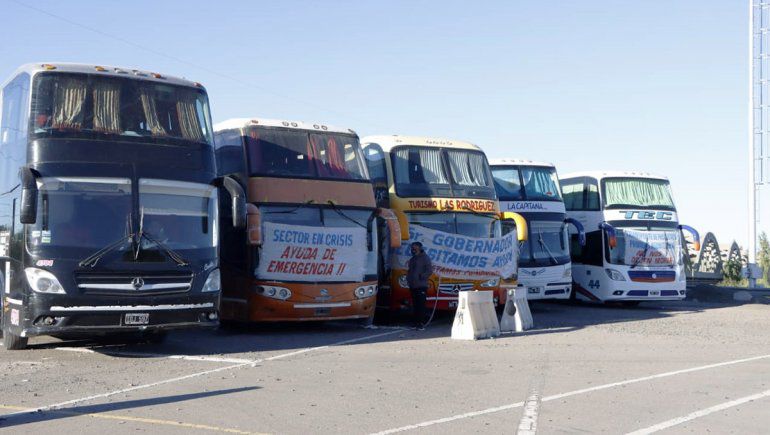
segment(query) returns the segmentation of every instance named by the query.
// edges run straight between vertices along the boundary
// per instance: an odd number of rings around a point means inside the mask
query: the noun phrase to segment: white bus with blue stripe
[[[499,198],[501,211],[509,211],[518,213],[526,219],[530,237],[520,246],[518,288],[526,290],[528,299],[568,299],[572,291],[571,269],[568,224],[574,223],[579,234],[582,230],[580,224],[567,218],[555,166],[551,164],[517,159],[500,159],[490,161],[495,187]]]
[[[697,246],[700,237],[693,228],[679,224],[668,178],[640,172],[599,171],[574,173],[563,176],[560,181],[568,216],[580,222],[586,230],[586,243],[581,247],[574,236],[571,245],[574,299],[598,302],[618,301],[631,305],[650,300],[680,300],[686,297],[686,281],[683,257],[682,230],[691,232]]]

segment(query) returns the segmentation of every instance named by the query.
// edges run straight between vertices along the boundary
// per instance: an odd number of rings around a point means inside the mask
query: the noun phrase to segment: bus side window
[[[218,175],[245,174],[246,171],[242,138],[239,130],[225,130],[215,134],[215,140],[217,167],[217,171]]]
[[[584,184],[582,179],[573,179],[571,180],[566,180],[562,182],[562,188],[565,206],[566,210],[571,211],[582,210],[584,201]]]
[[[376,202],[379,207],[389,207],[388,185],[387,178],[386,163],[384,153],[379,145],[375,143],[371,143],[364,147],[364,153],[369,173],[372,180]]]
[[[590,179],[586,179],[585,188],[585,210],[592,211],[600,211],[600,202],[598,186],[597,182],[595,180],[588,178]]]

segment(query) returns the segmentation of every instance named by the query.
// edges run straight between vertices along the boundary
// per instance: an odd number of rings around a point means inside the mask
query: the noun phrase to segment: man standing
[[[413,321],[415,326],[419,328],[423,326],[426,319],[426,295],[428,287],[428,281],[432,273],[432,263],[428,255],[424,251],[421,242],[413,242],[410,246],[412,257],[408,260],[407,282],[411,292],[413,304]]]

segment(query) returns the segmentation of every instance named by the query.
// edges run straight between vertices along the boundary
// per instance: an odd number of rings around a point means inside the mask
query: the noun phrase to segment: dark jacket
[[[407,281],[410,289],[421,288],[428,288],[428,280],[432,273],[432,263],[429,257],[426,253],[422,252],[411,257],[408,262]]]

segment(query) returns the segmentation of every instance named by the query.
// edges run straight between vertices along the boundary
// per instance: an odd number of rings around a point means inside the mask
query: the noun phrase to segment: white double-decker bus
[[[518,282],[517,287],[526,290],[528,299],[568,299],[572,291],[572,274],[570,257],[568,224],[574,224],[580,241],[584,236],[582,227],[578,222],[567,218],[556,170],[552,164],[516,159],[498,159],[490,161],[495,187],[500,203],[501,211],[518,213],[526,219],[529,232],[528,238],[520,247]]]
[[[574,297],[581,300],[596,301],[617,301],[632,305],[648,300],[676,300],[685,298],[686,282],[683,260],[681,230],[692,232],[695,243],[699,243],[699,236],[693,228],[679,224],[668,178],[640,172],[599,171],[567,174],[561,178],[561,186],[568,216],[580,222],[586,230],[586,244],[571,243]]]

